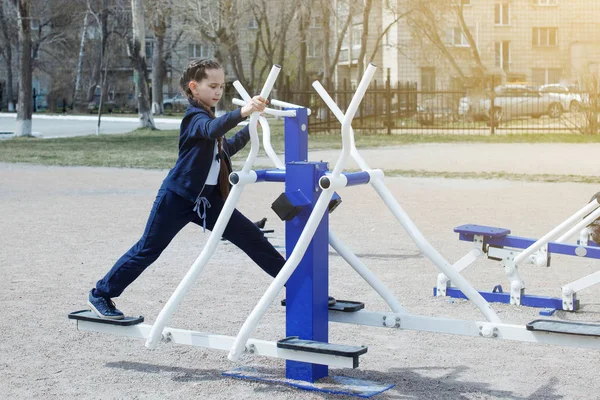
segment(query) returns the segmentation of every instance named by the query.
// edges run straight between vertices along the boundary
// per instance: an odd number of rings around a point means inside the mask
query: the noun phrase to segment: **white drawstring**
[[[198,196],[195,202],[195,205],[193,211],[195,211],[199,217],[199,218],[203,220],[203,232],[207,231],[206,230],[206,210],[211,207],[211,205],[207,198]]]

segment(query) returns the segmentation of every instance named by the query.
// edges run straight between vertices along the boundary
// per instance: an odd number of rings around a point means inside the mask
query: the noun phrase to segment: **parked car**
[[[546,85],[542,85],[539,90],[541,94],[542,93],[555,98],[559,101],[563,109],[572,112],[577,112],[581,110],[581,106],[583,101],[581,95],[572,91],[569,87],[559,84],[548,84]]]
[[[459,101],[458,110],[458,116],[461,118],[473,121],[483,121],[488,120],[488,108],[489,104],[487,102],[491,97],[490,91],[480,91],[477,93],[473,93],[461,98]]]
[[[509,84],[496,87],[493,94],[494,100],[493,110],[491,110],[492,106],[492,92],[487,95],[469,96],[461,98],[459,102],[458,114],[462,117],[467,117],[476,120],[480,119],[485,120],[489,120],[491,115],[496,123],[519,117],[526,117],[539,118],[544,115],[548,115],[552,118],[559,118],[565,109],[558,95],[553,93],[540,92],[536,87],[530,85],[516,84]]]
[[[417,121],[420,125],[431,126],[435,123],[441,123],[454,122],[458,119],[457,109],[460,96],[453,93],[441,93],[422,95],[420,97],[420,101],[416,107]]]
[[[163,108],[165,111],[169,111],[175,109],[183,109],[187,108],[188,104],[187,96],[186,98],[183,94],[178,94],[170,98],[167,98],[163,99]]]

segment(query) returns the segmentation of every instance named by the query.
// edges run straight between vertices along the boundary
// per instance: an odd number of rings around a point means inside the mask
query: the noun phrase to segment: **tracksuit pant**
[[[110,298],[117,297],[149,266],[156,260],[178,232],[191,222],[207,229],[212,230],[223,207],[224,203],[217,186],[206,186],[203,192],[203,197],[208,204],[201,204],[192,202],[163,186],[159,190],[148,219],[143,235],[114,265],[104,278],[98,281],[92,295]],[[233,213],[229,222],[222,236],[243,251],[270,276],[275,277],[284,265],[285,260],[269,242],[259,228],[236,209]],[[203,207],[203,213],[198,212],[199,207]]]

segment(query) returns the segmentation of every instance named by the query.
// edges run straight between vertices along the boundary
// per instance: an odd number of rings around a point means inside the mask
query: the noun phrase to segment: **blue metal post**
[[[302,339],[328,342],[328,213],[322,219],[315,235],[297,269],[287,282],[286,289],[286,336],[298,336]],[[287,256],[291,253],[297,242],[315,204],[321,192],[317,182],[327,169],[327,163],[308,163],[308,137],[306,109],[297,109],[297,118],[286,118],[285,125],[286,192],[301,191],[312,202],[311,206],[304,208],[293,220],[286,222],[286,248]],[[286,377],[290,379],[313,382],[328,375],[328,366],[292,361],[286,361]]]

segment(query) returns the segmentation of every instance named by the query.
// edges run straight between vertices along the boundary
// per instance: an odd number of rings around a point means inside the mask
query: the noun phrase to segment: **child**
[[[250,138],[248,127],[243,128],[230,139],[224,141],[224,135],[252,113],[264,111],[267,101],[259,96],[254,96],[250,104],[215,119],[212,109],[222,97],[224,85],[224,71],[216,61],[200,60],[189,63],[180,80],[180,86],[188,97],[189,105],[180,126],[179,153],[176,163],[163,182],[155,200],[143,234],[139,241],[120,258],[112,268],[89,293],[88,304],[100,318],[120,319],[124,317],[111,299],[118,296],[150,265],[156,260],[179,231],[192,222],[212,231],[230,190],[228,179],[231,168],[231,157],[246,145]],[[258,227],[235,209],[222,236],[242,250],[268,274],[275,278],[286,261],[269,242]]]

